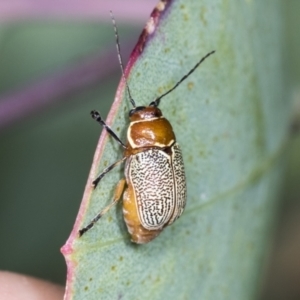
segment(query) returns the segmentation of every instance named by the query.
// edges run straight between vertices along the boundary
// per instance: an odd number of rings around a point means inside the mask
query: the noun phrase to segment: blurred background
[[[64,260],[59,250],[68,237],[75,220],[101,128],[88,116],[91,109],[100,110],[105,117],[113,100],[120,77],[120,72],[115,47],[114,35],[108,10],[113,11],[118,24],[122,51],[126,61],[157,0],[126,0],[126,7],[121,0],[108,1],[98,0],[76,1],[64,0],[58,1],[0,0],[0,269],[32,275],[64,285],[66,269]],[[273,241],[270,246],[265,276],[262,286],[261,299],[300,299],[300,111],[300,0],[282,1],[283,33],[285,37],[285,58],[290,94],[295,104],[291,118],[291,140],[287,155],[287,166],[281,203]]]

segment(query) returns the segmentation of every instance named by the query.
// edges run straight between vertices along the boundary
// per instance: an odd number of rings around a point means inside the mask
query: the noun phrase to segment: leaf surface
[[[160,107],[165,116],[172,124],[184,156],[188,190],[188,201],[186,209],[181,218],[150,243],[142,246],[132,244],[124,223],[120,204],[112,209],[89,231],[80,239],[77,232],[111,201],[117,181],[124,177],[121,168],[116,169],[103,178],[98,187],[93,191],[91,182],[101,170],[122,157],[122,148],[103,131],[98,146],[80,210],[72,233],[62,251],[66,257],[68,268],[68,277],[66,299],[251,299],[257,294],[264,255],[276,206],[281,177],[282,161],[285,146],[289,111],[289,104],[286,100],[281,67],[281,21],[279,1],[209,1],[176,0],[160,2],[154,11],[133,52],[126,71],[131,92],[138,106],[146,105],[168,90],[206,54],[213,50],[218,51],[206,60],[197,70],[174,91],[162,100]],[[107,121],[124,142],[128,125],[128,112],[131,106],[122,80]]]

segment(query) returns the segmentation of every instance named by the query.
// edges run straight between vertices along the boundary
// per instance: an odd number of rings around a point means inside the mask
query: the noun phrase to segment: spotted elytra
[[[129,126],[127,130],[127,143],[123,142],[105,122],[97,111],[91,111],[92,117],[105,128],[110,135],[124,148],[124,154],[122,158],[105,169],[93,182],[95,188],[102,178],[118,164],[125,162],[125,179],[121,179],[117,185],[112,202],[106,207],[86,226],[79,231],[80,236],[93,227],[97,221],[117,203],[123,194],[123,216],[133,243],[145,244],[157,237],[164,228],[170,225],[181,216],[185,207],[187,194],[185,174],[183,160],[181,151],[170,123],[162,114],[158,106],[162,98],[179,86],[187,77],[191,75],[202,62],[215,51],[209,52],[184,76],[169,90],[158,97],[147,106],[136,106],[131,94],[127,81],[125,77],[119,42],[118,33],[114,18],[111,12],[115,33],[117,52],[123,78],[125,82],[130,101],[133,107],[129,112]]]

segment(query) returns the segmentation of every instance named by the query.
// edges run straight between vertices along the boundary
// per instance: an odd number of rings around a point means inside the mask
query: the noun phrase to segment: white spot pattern
[[[176,219],[180,217],[184,210],[186,203],[187,195],[186,191],[187,193],[185,174],[183,159],[182,155],[181,150],[178,144],[175,144],[172,148],[172,152],[173,152],[172,156],[173,170],[175,181],[176,204],[174,213],[168,225],[172,224]]]
[[[154,148],[141,152],[132,156],[126,163],[126,178],[132,184],[138,209],[141,224],[145,229],[152,230],[160,229],[176,220],[182,214],[186,201],[186,188],[183,162],[180,147],[176,144],[171,147],[172,154],[170,155],[160,149]]]

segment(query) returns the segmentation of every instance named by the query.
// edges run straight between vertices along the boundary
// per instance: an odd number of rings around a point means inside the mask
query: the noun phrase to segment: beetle
[[[112,202],[106,207],[85,227],[79,230],[80,237],[91,228],[111,207],[117,203],[123,194],[123,216],[132,242],[139,244],[145,244],[157,237],[165,227],[170,225],[181,216],[185,208],[187,195],[185,174],[182,154],[171,125],[169,121],[163,116],[161,111],[158,107],[161,99],[178,87],[187,77],[191,75],[204,60],[216,51],[212,51],[207,54],[185,75],[169,90],[158,97],[147,106],[136,106],[131,94],[124,72],[118,37],[118,33],[114,18],[112,17],[116,40],[117,52],[123,78],[125,82],[130,101],[133,107],[129,112],[130,123],[127,132],[127,141],[125,145],[121,140],[105,122],[97,111],[93,110],[91,114],[94,119],[104,127],[107,131],[124,149],[124,154],[122,158],[105,169],[93,182],[95,188],[102,178],[115,167],[121,163],[125,162],[125,179],[121,179],[117,185]]]

